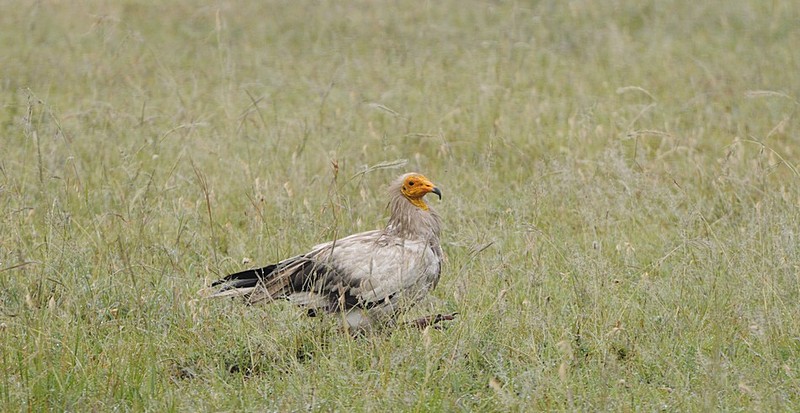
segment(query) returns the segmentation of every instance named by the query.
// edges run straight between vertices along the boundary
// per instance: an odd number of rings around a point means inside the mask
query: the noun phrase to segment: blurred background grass
[[[796,410],[800,352],[798,136],[800,8],[794,1],[484,2],[287,2],[7,1],[0,17],[1,96],[0,220],[0,401],[6,410],[445,410]],[[424,173],[442,188],[445,199],[433,202],[445,219],[444,247],[449,259],[439,287],[418,312],[460,311],[460,318],[445,331],[406,331],[354,341],[337,332],[336,320],[310,320],[288,305],[248,308],[232,301],[195,301],[197,289],[227,272],[280,259],[334,237],[382,226],[386,218],[384,185],[397,174],[413,170]]]

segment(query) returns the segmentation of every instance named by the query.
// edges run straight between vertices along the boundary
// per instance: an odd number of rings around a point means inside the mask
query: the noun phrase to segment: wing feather
[[[411,240],[387,235],[380,232],[363,234],[358,237],[350,237],[340,240],[330,250],[326,257],[332,265],[348,278],[346,284],[351,286],[349,294],[356,297],[363,307],[386,300],[397,301],[402,293],[413,299],[417,294],[427,292],[438,279],[440,267],[440,259],[430,244],[422,240]]]

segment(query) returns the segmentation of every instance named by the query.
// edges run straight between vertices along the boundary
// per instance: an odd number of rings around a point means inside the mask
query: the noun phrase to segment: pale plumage
[[[432,192],[441,198],[441,192],[425,177],[416,173],[408,173],[400,177],[389,186],[391,216],[385,229],[360,233],[315,246],[308,252],[262,268],[235,273],[213,283],[211,297],[245,296],[248,303],[285,299],[307,308],[310,315],[314,315],[319,311],[330,313],[343,312],[350,328],[362,329],[377,321],[387,321],[426,295],[438,283],[443,257],[439,239],[441,224],[440,216],[422,199],[426,194]]]

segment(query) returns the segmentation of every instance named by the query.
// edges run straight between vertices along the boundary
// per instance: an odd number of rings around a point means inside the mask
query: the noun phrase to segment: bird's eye
[[[410,181],[409,184],[409,186],[412,186],[416,183],[414,181]]]

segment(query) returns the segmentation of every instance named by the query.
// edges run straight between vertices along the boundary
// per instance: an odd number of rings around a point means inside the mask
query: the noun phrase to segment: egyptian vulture
[[[342,314],[347,326],[353,331],[361,331],[377,323],[393,322],[398,314],[420,300],[437,285],[440,276],[443,257],[440,241],[441,218],[423,199],[429,192],[441,196],[441,191],[422,174],[408,172],[392,182],[388,189],[391,215],[385,229],[359,233],[315,246],[310,251],[261,268],[234,273],[212,283],[210,297],[244,296],[247,303],[269,302],[279,299],[285,299],[307,309],[309,315],[313,316],[320,312]],[[453,317],[439,315],[415,321],[418,326],[434,324]]]

